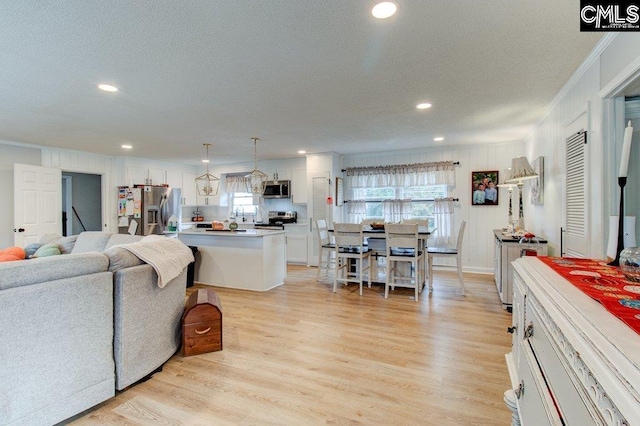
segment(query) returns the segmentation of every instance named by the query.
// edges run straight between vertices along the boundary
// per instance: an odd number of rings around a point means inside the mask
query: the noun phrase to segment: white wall
[[[640,39],[635,35],[620,33],[605,37],[603,41],[585,61],[559,94],[545,115],[540,119],[531,135],[526,139],[526,155],[531,160],[539,156],[545,156],[544,206],[526,205],[534,214],[529,216],[527,226],[532,232],[546,236],[549,241],[549,255],[560,255],[560,229],[564,224],[565,143],[563,129],[582,112],[587,111],[588,133],[586,172],[587,176],[587,226],[586,233],[588,240],[587,257],[604,258],[608,233],[608,216],[617,214],[618,204],[617,171],[619,162],[624,124],[624,106],[620,107],[620,101],[613,98],[616,92],[610,88],[624,83],[638,73],[640,66]],[[640,191],[638,173],[627,183],[626,194]],[[626,214],[639,216],[640,212],[627,209]],[[638,158],[637,147],[636,152],[632,158]]]
[[[450,195],[460,199],[456,206],[456,223],[467,220],[463,249],[463,265],[465,271],[492,273],[494,266],[494,244],[493,229],[507,227],[508,207],[508,191],[504,188],[499,188],[499,206],[471,206],[471,172],[477,171],[497,170],[501,173],[510,166],[513,158],[523,155],[524,145],[521,141],[508,144],[491,144],[475,146],[449,147],[445,146],[420,150],[412,150],[344,156],[343,161],[344,167],[350,167],[415,163],[439,161],[457,161],[461,163],[456,168],[456,185]],[[517,189],[514,193],[514,217],[518,214]],[[526,186],[522,194],[526,200],[530,196]],[[530,215],[530,208],[525,207],[525,219]]]

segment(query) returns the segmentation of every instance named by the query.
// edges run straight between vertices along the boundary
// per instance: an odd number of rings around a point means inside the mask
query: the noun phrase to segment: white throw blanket
[[[194,261],[194,257],[192,251],[183,243],[179,239],[155,235],[150,235],[144,237],[138,242],[117,246],[129,251],[154,268],[158,276],[158,287],[163,288],[169,282],[180,274],[184,268]]]

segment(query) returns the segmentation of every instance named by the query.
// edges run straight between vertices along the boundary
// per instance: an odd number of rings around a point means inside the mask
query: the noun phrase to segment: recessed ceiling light
[[[132,145],[124,144],[120,146],[124,149],[132,149]]]
[[[98,87],[101,90],[108,92],[117,92],[118,90],[118,88],[112,85],[108,84],[99,84]]]
[[[437,142],[443,141],[444,139],[444,137],[435,137],[433,140]]]
[[[397,4],[393,2],[382,2],[377,4],[372,8],[371,12],[373,16],[379,19],[384,19],[388,18],[392,16],[396,13],[397,9]]]
[[[304,150],[300,150],[299,149],[298,154],[304,154],[307,152]]]
[[[424,110],[422,109],[427,109],[432,107],[432,104],[428,103],[421,103],[415,106],[417,107],[415,108],[419,109]]]
[[[202,162],[204,163],[208,163],[211,161],[207,159],[203,159]]]

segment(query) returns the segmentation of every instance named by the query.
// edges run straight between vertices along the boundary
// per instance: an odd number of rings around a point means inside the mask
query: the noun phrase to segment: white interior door
[[[48,233],[62,234],[62,183],[61,170],[21,164],[14,164],[14,245],[22,247],[38,241],[40,235]]]
[[[587,234],[588,224],[588,193],[589,183],[587,179],[586,167],[588,163],[586,158],[588,151],[586,146],[587,142],[586,128],[587,124],[587,115],[585,112],[570,124],[564,128],[563,134],[566,146],[565,154],[566,170],[566,178],[564,203],[565,217],[564,253],[567,257],[587,257],[590,247],[590,241]]]
[[[331,226],[331,213],[330,209],[332,206],[327,205],[327,199],[330,195],[330,171],[323,172],[314,172],[310,174],[311,198],[308,197],[308,206],[310,225],[309,229],[310,233],[308,237],[308,264],[311,266],[317,266],[319,253],[318,246],[318,238],[316,228],[316,221],[322,219],[326,220],[327,224]]]

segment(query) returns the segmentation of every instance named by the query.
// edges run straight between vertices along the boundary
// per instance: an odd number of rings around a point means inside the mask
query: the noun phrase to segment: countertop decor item
[[[627,180],[628,167],[633,130],[630,119],[625,130],[623,141],[623,148],[621,156],[621,162],[618,177],[618,185],[620,189],[620,197],[618,217],[619,221],[618,228],[618,234],[616,254],[615,259],[608,265],[616,266],[620,266],[620,254],[623,250],[624,246],[624,218],[625,214],[624,203],[624,187],[626,186]]]
[[[536,178],[538,176],[528,161],[526,157],[519,157],[512,159],[511,176],[507,181],[509,183],[516,183],[519,191],[519,215],[517,229],[524,229],[525,225],[524,220],[524,215],[522,195],[522,189],[524,185],[523,181]]]
[[[628,280],[633,282],[640,283],[640,247],[630,247],[625,249],[620,252],[620,268],[622,272]]]
[[[513,183],[507,183],[507,180],[511,178],[511,168],[507,168],[509,169],[504,170],[502,174],[499,182],[496,186],[500,188],[505,187],[508,189],[509,197],[508,220],[508,226],[513,228],[513,216],[512,201],[513,189],[517,186]]]

